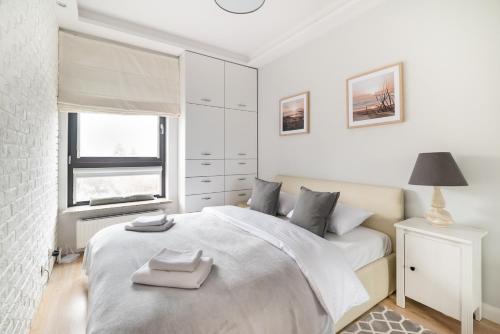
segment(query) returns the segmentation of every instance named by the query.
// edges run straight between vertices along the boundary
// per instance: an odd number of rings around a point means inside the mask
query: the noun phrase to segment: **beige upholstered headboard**
[[[396,245],[394,224],[404,219],[404,196],[403,189],[392,187],[380,186],[316,179],[281,175],[275,177],[276,181],[282,182],[282,191],[293,193],[299,193],[301,185],[315,191],[319,191],[340,192],[339,202],[368,210],[375,214],[362,224],[370,228],[380,231],[390,236],[394,251]]]

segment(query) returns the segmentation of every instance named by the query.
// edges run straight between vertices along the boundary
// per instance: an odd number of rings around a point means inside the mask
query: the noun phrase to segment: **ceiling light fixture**
[[[237,14],[247,14],[255,12],[263,6],[266,0],[215,0],[215,3],[222,9],[230,13]]]

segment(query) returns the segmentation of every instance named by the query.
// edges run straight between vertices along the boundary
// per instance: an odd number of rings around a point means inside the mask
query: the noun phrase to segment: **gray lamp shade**
[[[468,184],[450,152],[432,152],[430,153],[420,153],[417,158],[412,174],[409,181],[409,184],[416,185],[439,186],[467,186]]]

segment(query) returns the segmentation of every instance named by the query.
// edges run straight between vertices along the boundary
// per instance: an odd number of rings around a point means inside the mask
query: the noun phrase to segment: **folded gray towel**
[[[162,225],[165,223],[166,219],[165,213],[160,215],[148,216],[141,216],[133,220],[133,221],[129,224],[135,227],[156,226]]]
[[[163,225],[147,226],[134,226],[130,224],[131,223],[125,225],[125,230],[129,231],[140,232],[162,232],[167,230],[171,228],[174,224],[174,223],[173,219],[171,219],[162,224]]]

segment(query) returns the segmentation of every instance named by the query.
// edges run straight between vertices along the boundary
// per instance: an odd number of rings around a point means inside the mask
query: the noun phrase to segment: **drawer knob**
[[[414,266],[410,266],[410,270],[413,271],[415,271],[416,268]]]

